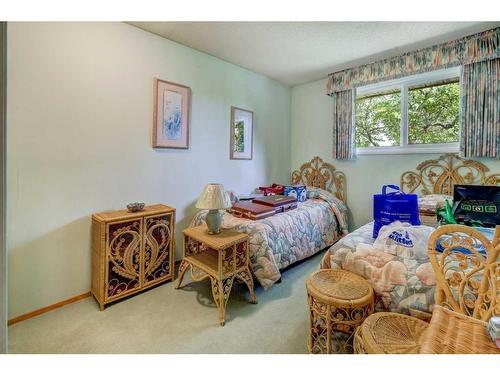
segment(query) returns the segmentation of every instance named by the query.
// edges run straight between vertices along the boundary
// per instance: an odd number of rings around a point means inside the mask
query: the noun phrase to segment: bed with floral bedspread
[[[413,227],[412,238],[413,243],[420,242],[419,251],[411,253],[401,249],[394,249],[389,243],[389,248],[383,246],[385,240],[377,241],[372,238],[373,222],[365,225],[346,236],[331,247],[324,255],[320,264],[320,268],[344,269],[362,276],[370,282],[380,303],[378,308],[424,318],[428,317],[435,302],[436,277],[426,246],[423,253],[421,243],[429,244],[429,235],[436,229],[427,226]],[[466,293],[468,299],[473,300],[477,298],[477,290],[473,283],[479,286],[483,267],[475,268],[487,258],[487,249],[495,240],[495,228],[473,228],[476,235],[482,236],[484,240],[468,235],[465,231],[455,230],[443,234],[434,242],[438,253],[450,247],[450,243],[463,244],[463,247],[455,246],[452,252],[448,249],[446,261],[441,266],[446,279],[455,288],[464,288],[462,293]],[[463,283],[464,275],[468,275],[469,283]],[[387,228],[386,234],[394,229],[387,227],[382,227],[381,231]],[[469,252],[472,247],[474,253]]]
[[[436,281],[434,272],[428,257],[412,258],[406,258],[378,249],[371,248],[375,241],[372,237],[373,221],[357,229],[343,238],[331,247],[325,254],[321,262],[321,268],[342,268],[358,274],[370,281],[376,294],[380,299],[386,309],[406,314],[414,314],[419,311],[424,312],[430,312],[434,303],[434,296]],[[442,207],[446,199],[452,202],[453,187],[460,184],[481,185],[498,185],[500,181],[500,173],[489,174],[489,168],[477,160],[465,159],[451,153],[442,155],[436,159],[422,161],[416,166],[415,171],[405,171],[400,178],[400,189],[407,193],[416,193],[420,195],[418,205],[421,216],[435,215],[436,209]],[[493,231],[489,231],[489,235],[493,236]],[[455,263],[449,263],[451,268]]]
[[[298,261],[306,258],[330,246],[348,233],[347,218],[347,208],[344,203],[325,190],[312,187],[308,187],[308,200],[299,204],[296,209],[275,215],[268,218],[254,221],[248,219],[238,218],[226,212],[223,216],[222,229],[232,229],[248,234],[251,267],[256,278],[266,290],[281,278],[280,270]],[[207,211],[200,211],[193,219],[190,226],[196,226],[204,223]]]
[[[416,258],[408,258],[390,254],[384,251],[370,248],[375,241],[372,237],[373,221],[350,233],[335,244],[325,253],[321,262],[321,268],[340,268],[353,272],[362,276],[370,282],[385,308],[391,311],[407,314],[417,311],[430,312],[434,301],[434,295],[436,280],[431,264],[428,257]]]

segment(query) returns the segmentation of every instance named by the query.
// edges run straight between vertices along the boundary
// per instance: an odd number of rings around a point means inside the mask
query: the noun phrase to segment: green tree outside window
[[[458,82],[446,82],[437,84],[417,87],[409,87],[408,92],[408,144],[429,144],[459,142],[459,105],[460,91]],[[356,147],[367,147],[396,146],[400,145],[401,119],[401,92],[398,90],[357,98],[356,103]]]

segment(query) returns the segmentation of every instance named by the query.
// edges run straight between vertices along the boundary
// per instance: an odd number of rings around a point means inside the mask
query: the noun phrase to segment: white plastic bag
[[[434,230],[434,228],[426,226],[414,226],[408,223],[397,222],[384,226],[380,229],[379,234],[373,246],[378,249],[403,258],[416,259],[428,258],[428,254],[427,250],[429,237]]]

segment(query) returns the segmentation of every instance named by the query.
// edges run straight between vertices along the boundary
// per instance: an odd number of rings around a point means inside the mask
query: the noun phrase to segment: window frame
[[[401,93],[400,118],[400,146],[357,147],[355,152],[359,155],[386,154],[410,154],[459,152],[459,142],[432,144],[408,144],[408,88],[411,86],[422,85],[438,81],[456,78],[460,81],[461,73],[461,66],[439,70],[414,75],[392,80],[384,81],[360,87],[355,90],[355,102],[359,96],[364,96],[387,90],[399,89]],[[354,105],[355,109],[353,112],[353,123],[356,127],[356,105]],[[461,102],[459,110],[461,115]]]

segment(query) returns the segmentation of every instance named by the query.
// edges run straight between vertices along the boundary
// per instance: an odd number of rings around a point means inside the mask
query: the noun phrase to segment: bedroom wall
[[[288,183],[290,167],[290,88],[270,79],[123,23],[8,23],[8,92],[7,121],[8,131],[7,242],[9,262],[9,319],[90,290],[90,217],[93,212],[124,208],[128,202],[164,203],[177,208],[177,257],[181,254],[179,232],[185,228],[196,211],[194,204],[204,185],[209,182],[220,182],[239,193],[247,193],[257,186],[274,182]],[[153,150],[151,144],[153,76],[191,87],[190,150]],[[229,161],[229,122],[231,105],[254,110],[254,156],[252,161]]]
[[[346,174],[347,182],[347,201],[350,212],[350,225],[352,230],[372,220],[372,195],[380,191],[382,185],[389,183],[399,185],[400,175],[406,170],[414,170],[420,161],[436,158],[439,154],[377,155],[360,155],[355,161],[341,161],[332,159],[332,101],[326,94],[326,84],[325,79],[292,87],[291,133],[292,151],[291,166],[293,170],[316,155],[331,163]],[[480,161],[488,166],[491,170],[500,171],[500,160],[482,159]]]

